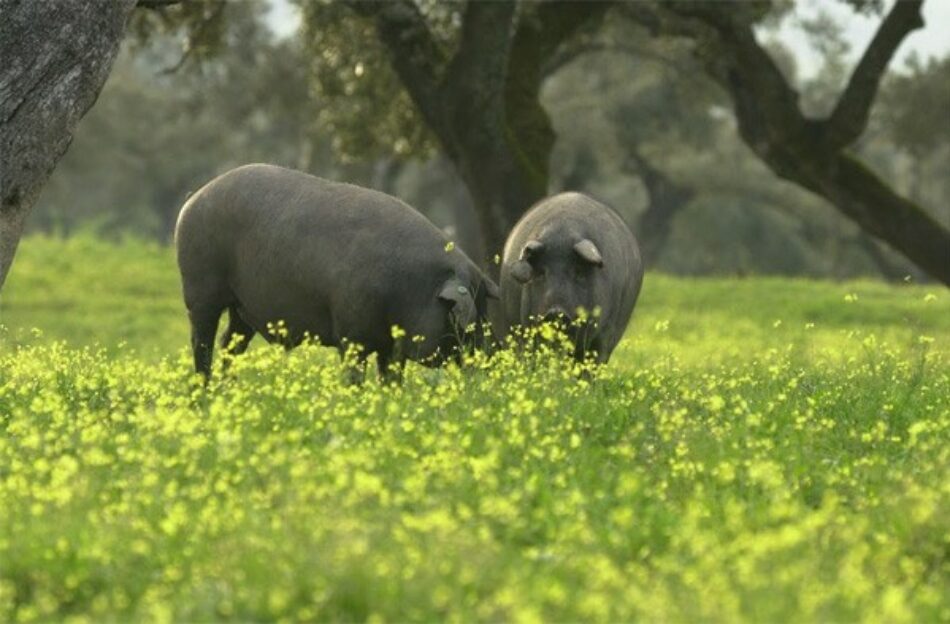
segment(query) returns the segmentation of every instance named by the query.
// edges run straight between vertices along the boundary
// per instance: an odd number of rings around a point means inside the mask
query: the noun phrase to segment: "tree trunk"
[[[523,213],[545,195],[547,178],[543,180],[545,186],[536,185],[527,180],[523,171],[512,163],[511,146],[500,140],[493,150],[496,156],[484,160],[467,154],[455,163],[470,193],[477,218],[487,260],[501,254],[509,232]]]
[[[0,0],[0,133],[0,289],[8,273],[26,220],[44,184],[69,145],[77,123],[94,103],[111,69],[130,13],[135,6],[135,0],[52,0],[34,1]]]
[[[695,194],[692,189],[674,182],[661,171],[652,166],[633,146],[628,146],[630,162],[625,164],[625,169],[639,177],[647,191],[649,202],[647,208],[638,220],[637,234],[646,268],[655,268],[658,259],[670,236],[674,217],[691,201]]]

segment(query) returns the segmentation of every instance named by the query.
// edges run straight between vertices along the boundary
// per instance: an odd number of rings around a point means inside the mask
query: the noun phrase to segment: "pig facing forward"
[[[214,339],[221,314],[228,309],[229,323],[221,342],[241,354],[255,332],[292,348],[309,336],[343,351],[349,343],[363,346],[363,357],[375,351],[381,373],[406,358],[433,364],[441,362],[465,340],[476,338],[464,330],[486,319],[486,297],[498,297],[498,288],[426,218],[402,201],[380,192],[325,180],[277,166],[257,164],[240,167],[215,178],[194,194],[182,208],[176,227],[175,240],[185,302],[192,328],[192,346],[196,371],[210,375]],[[278,335],[269,330],[269,324],[283,321],[286,331]],[[405,340],[394,338],[393,325],[405,331]]]
[[[621,218],[609,207],[583,194],[568,192],[549,197],[533,206],[514,227],[506,242],[501,271],[501,335],[507,335],[513,326],[532,324],[542,320],[562,323],[574,345],[574,357],[579,360],[592,356],[599,362],[606,363],[625,331],[642,285],[643,267],[636,239]],[[588,313],[587,321],[577,316],[581,308]]]

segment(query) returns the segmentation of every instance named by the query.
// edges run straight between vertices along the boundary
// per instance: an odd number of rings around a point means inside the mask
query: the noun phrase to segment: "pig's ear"
[[[482,276],[482,284],[485,289],[486,296],[491,299],[500,299],[500,291],[498,285],[493,281],[487,277]]]
[[[529,261],[540,253],[544,249],[544,244],[540,241],[532,239],[527,242],[522,250],[520,260],[525,260]]]
[[[575,252],[585,261],[591,264],[601,267],[603,266],[603,259],[596,245],[590,239],[583,239],[574,245]]]
[[[439,299],[450,305],[450,315],[457,327],[462,331],[477,320],[477,313],[474,298],[469,288],[456,278],[452,278],[446,281],[438,296]]]
[[[539,255],[544,248],[544,244],[540,241],[533,239],[527,242],[523,248],[519,260],[513,264],[510,269],[510,273],[513,278],[520,283],[524,284],[530,281],[534,276],[535,271],[532,263],[536,261]]]
[[[511,265],[510,274],[516,281],[522,284],[529,282],[532,279],[534,271],[530,263],[526,260],[520,260]]]

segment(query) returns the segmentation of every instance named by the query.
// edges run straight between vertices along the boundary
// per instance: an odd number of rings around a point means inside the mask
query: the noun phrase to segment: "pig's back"
[[[410,289],[437,287],[438,276],[451,269],[444,251],[445,237],[425,217],[394,197],[368,189],[325,180],[299,172],[270,165],[246,165],[223,174],[198,191],[183,207],[175,233],[181,271],[211,271],[226,281],[251,325],[261,332],[268,321],[280,319],[326,338],[340,332],[339,324],[362,316],[378,318],[391,299]]]

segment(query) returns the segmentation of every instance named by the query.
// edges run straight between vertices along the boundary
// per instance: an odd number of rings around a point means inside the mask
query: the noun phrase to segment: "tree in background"
[[[676,216],[696,197],[696,190],[678,176],[671,176],[668,172],[684,155],[706,150],[713,140],[718,122],[715,109],[723,105],[723,97],[709,80],[695,80],[696,66],[688,57],[688,49],[673,42],[655,42],[628,20],[614,19],[605,23],[595,32],[576,37],[561,49],[551,64],[550,77],[543,100],[555,121],[559,142],[573,143],[577,158],[558,186],[563,189],[584,190],[598,194],[588,180],[596,170],[607,168],[616,176],[632,176],[640,181],[644,207],[635,218],[637,232],[645,262],[649,268],[656,268],[662,251],[666,247]],[[575,120],[582,114],[586,122],[578,125]]]
[[[542,97],[558,137],[552,160],[552,188],[585,190],[618,207],[638,233],[648,266],[671,272],[692,274],[760,272],[845,277],[879,272],[898,280],[913,272],[912,266],[882,249],[858,227],[801,187],[778,180],[738,137],[728,94],[706,75],[693,56],[688,40],[665,38],[655,40],[628,19],[611,19],[595,32],[574,38],[556,54]],[[768,39],[771,29],[765,30],[765,44],[787,78],[801,88],[803,102],[838,93],[847,75],[829,65],[846,66],[837,41],[818,40],[819,48],[830,52],[816,78],[800,81],[793,54],[774,39]],[[827,33],[815,31],[814,37],[834,37],[841,31],[835,21],[821,20],[835,27]]]
[[[607,4],[583,2],[535,3],[499,2],[470,2],[460,5],[395,0],[391,2],[302,3],[305,36],[315,57],[344,85],[373,79],[379,86],[398,85],[399,89],[379,93],[372,99],[371,117],[387,118],[391,111],[401,113],[401,97],[409,96],[419,123],[424,124],[466,185],[472,197],[486,249],[498,254],[511,227],[528,207],[548,192],[549,161],[555,138],[549,118],[539,100],[546,60],[570,37],[602,16]],[[355,15],[368,20],[368,28],[346,28],[335,46],[327,33],[351,21]],[[381,72],[380,54],[399,82]],[[327,82],[324,72],[317,75]]]
[[[939,60],[933,59],[925,64],[915,57],[910,58],[908,73],[892,76],[885,82],[878,107],[879,116],[876,131],[886,134],[889,140],[910,158],[907,194],[916,201],[922,202],[930,199],[935,205],[939,197],[946,197],[948,178],[945,172],[950,171],[950,124],[947,119],[950,108],[950,56]],[[942,211],[937,214],[944,226],[950,226],[950,206],[944,203]],[[944,183],[944,194],[928,193],[928,186],[936,186]]]
[[[739,7],[690,1],[626,5],[628,14],[659,36],[685,36],[697,42],[696,51],[710,76],[720,83],[732,99],[741,137],[774,173],[823,197],[869,233],[891,245],[932,276],[950,286],[950,231],[914,202],[898,194],[862,163],[850,149],[865,131],[883,74],[898,46],[910,32],[923,26],[920,0],[904,0],[896,3],[884,19],[828,116],[810,118],[801,110],[798,95],[766,50],[758,43],[753,28],[772,8],[769,2],[746,3]],[[863,7],[876,3],[856,2]]]
[[[911,178],[913,154],[924,154],[918,178],[946,157],[938,136],[933,149],[914,147],[894,133],[901,104],[875,97],[880,74],[911,23],[895,29],[895,6],[868,52],[850,77],[832,24],[812,24],[816,39],[825,45],[826,69],[819,84],[797,83],[791,58],[773,43],[759,44],[749,33],[781,18],[788,3],[750,2],[724,17],[721,4],[678,2],[620,4],[503,2],[455,4],[430,1],[303,3],[304,28],[299,41],[275,42],[260,30],[260,4],[199,0],[178,5],[174,0],[143,0],[155,10],[132,12],[131,31],[156,43],[163,33],[187,32],[183,55],[147,47],[117,73],[117,87],[126,82],[128,101],[138,113],[134,164],[126,180],[150,180],[112,195],[139,209],[116,215],[115,227],[142,214],[152,232],[167,233],[185,192],[223,168],[251,159],[270,160],[332,176],[348,165],[352,179],[413,193],[401,180],[414,176],[418,189],[445,189],[422,178],[446,173],[443,166],[419,169],[394,162],[441,153],[463,180],[488,249],[497,250],[511,224],[537,198],[555,188],[591,184],[639,208],[627,217],[640,223],[652,257],[666,258],[664,239],[683,249],[713,230],[740,237],[685,271],[722,268],[723,250],[745,249],[735,268],[840,274],[833,259],[871,240],[848,232],[840,213],[870,232],[907,219],[888,208],[859,214],[840,177],[861,168],[856,153],[898,182]],[[809,150],[823,136],[856,82],[866,85],[864,102],[879,100],[869,130],[845,148],[829,149],[809,165]],[[75,189],[75,179],[109,166],[92,164],[99,151],[89,151],[61,187],[63,212],[71,209],[65,189]],[[937,184],[899,184],[914,199],[931,202],[948,194]],[[925,241],[940,240],[947,228],[913,205],[911,225],[931,222],[937,227]],[[767,238],[771,249],[786,248],[791,261],[773,264],[756,256]],[[786,114],[802,118],[801,132],[768,126]],[[887,157],[888,145],[905,141],[905,158]],[[115,103],[99,117],[100,129],[123,109]],[[799,186],[778,184],[757,159]],[[683,271],[679,258],[671,255],[661,266]],[[819,196],[847,203],[830,212]],[[611,112],[603,122],[589,123],[599,108]],[[607,71],[622,54],[624,74]],[[733,145],[737,133],[750,145],[744,151]],[[873,10],[875,3],[855,1],[858,10]],[[569,112],[571,98],[590,103]],[[827,258],[825,269],[816,265],[812,255]],[[757,128],[769,142],[750,140]],[[164,67],[179,70],[153,79]],[[82,200],[101,190],[90,185]],[[768,91],[782,80],[786,91]],[[940,74],[919,75],[922,84]],[[801,103],[791,101],[800,87]],[[324,149],[332,141],[333,159]]]
[[[313,54],[326,53],[335,59],[336,77],[344,83],[370,79],[365,68],[380,65],[362,60],[383,48],[402,87],[471,190],[489,249],[498,249],[508,227],[547,188],[548,162],[554,140],[550,122],[539,102],[544,64],[562,44],[582,30],[597,28],[608,6],[604,3],[470,3],[448,20],[429,4],[406,0],[386,3],[347,2],[351,11],[372,21],[373,30],[364,29],[357,45],[326,47],[325,30],[346,19],[340,6],[303,2],[307,39],[318,43]],[[870,234],[888,243],[933,276],[950,285],[950,232],[912,201],[899,195],[858,160],[850,150],[865,129],[881,78],[898,46],[909,33],[923,25],[919,0],[904,0],[891,9],[827,117],[809,117],[801,110],[797,93],[752,30],[788,6],[765,1],[733,4],[688,1],[623,3],[610,7],[647,28],[655,37],[678,37],[694,41],[694,51],[709,76],[720,84],[732,101],[741,137],[775,174],[819,195]],[[879,3],[856,0],[849,3],[863,11],[880,10]],[[376,101],[396,102],[397,94]]]

